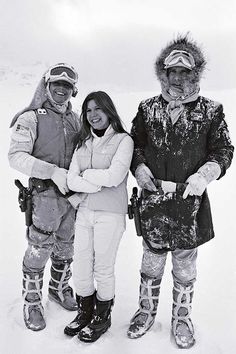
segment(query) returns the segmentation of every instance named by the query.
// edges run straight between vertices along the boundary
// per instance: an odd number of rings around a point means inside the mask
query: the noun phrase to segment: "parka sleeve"
[[[115,154],[112,159],[111,164],[108,169],[88,169],[83,172],[83,178],[90,182],[95,181],[99,185],[106,187],[110,187],[117,186],[123,181],[129,170],[133,153],[133,142],[132,138],[127,134],[121,141],[119,145]]]
[[[81,172],[79,166],[77,162],[77,150],[75,150],[72,158],[67,176],[67,182],[69,189],[76,192],[89,193],[95,193],[101,190],[101,186],[99,186],[86,180],[81,176]]]
[[[134,142],[134,149],[133,156],[131,164],[131,171],[134,175],[136,169],[140,163],[146,163],[146,160],[144,152],[146,144],[147,144],[147,135],[145,126],[144,121],[142,103],[140,103],[136,117],[134,118],[132,122],[131,133],[131,137],[133,138]]]
[[[18,117],[18,118],[12,129],[11,141],[8,155],[9,163],[11,167],[26,175],[33,177],[45,179],[51,178],[55,168],[55,165],[41,160],[36,158],[32,154],[33,150],[35,141],[37,137],[37,119],[34,111],[27,111]]]
[[[213,113],[213,117],[208,137],[208,154],[206,162],[211,161],[218,163],[221,169],[221,173],[218,179],[220,179],[224,175],[231,164],[234,152],[234,148],[231,141],[227,124],[224,118],[225,116],[223,110],[223,106],[220,104],[218,104],[215,109]]]

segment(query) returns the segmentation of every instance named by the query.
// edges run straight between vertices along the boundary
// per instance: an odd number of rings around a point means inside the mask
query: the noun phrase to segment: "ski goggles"
[[[76,71],[75,71],[73,67],[65,64],[59,64],[55,66],[54,66],[48,70],[48,71],[45,75],[45,79],[46,83],[47,81],[51,82],[58,81],[63,80],[61,81],[66,81],[72,85],[73,86],[77,83],[78,79],[78,75]]]
[[[164,62],[165,68],[166,69],[176,66],[179,66],[184,67],[190,70],[192,70],[195,66],[195,62],[193,57],[192,54],[189,53],[185,51],[179,50],[173,50],[166,58]]]

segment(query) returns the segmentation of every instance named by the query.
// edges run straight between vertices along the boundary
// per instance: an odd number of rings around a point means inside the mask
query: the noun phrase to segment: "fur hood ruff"
[[[195,61],[195,66],[192,70],[192,84],[198,84],[202,76],[206,63],[203,53],[199,46],[192,40],[188,38],[188,34],[184,36],[179,36],[175,39],[169,43],[167,45],[161,52],[157,58],[155,64],[155,70],[157,77],[161,84],[162,88],[166,87],[168,84],[167,75],[167,71],[164,67],[164,61],[169,54],[174,50],[183,50],[191,53]]]

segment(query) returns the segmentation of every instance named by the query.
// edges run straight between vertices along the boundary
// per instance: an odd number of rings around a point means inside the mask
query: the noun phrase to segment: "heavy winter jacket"
[[[55,166],[62,168],[68,169],[73,153],[75,146],[75,137],[79,130],[78,116],[72,110],[70,105],[64,114],[59,113],[47,100],[41,109],[33,111],[27,111],[20,115],[14,125],[11,138],[11,142],[8,156],[11,167],[29,176],[44,179],[50,179],[53,173]]]
[[[196,101],[185,104],[184,110],[177,122],[173,126],[170,118],[166,112],[168,102],[160,95],[140,102],[138,113],[133,121],[131,133],[134,140],[134,153],[131,168],[133,174],[140,163],[144,163],[150,168],[155,178],[168,181],[183,183],[204,164],[209,161],[213,161],[219,164],[221,171],[220,179],[224,174],[231,163],[234,149],[230,140],[227,125],[224,119],[223,106],[200,95]],[[154,194],[147,191],[143,194],[141,204],[142,226],[143,236],[149,246],[155,250],[163,247],[172,250],[177,248],[190,249],[200,245],[214,237],[211,212],[206,190],[202,196],[190,196],[184,200],[179,192],[165,194],[159,189]]]
[[[127,133],[116,133],[110,125],[104,135],[100,138],[94,135],[83,143],[79,149],[75,150],[69,170],[68,175],[68,185],[71,190],[78,192],[76,196],[73,196],[74,205],[80,203],[88,208],[92,210],[100,210],[123,214],[127,213],[128,198],[127,193],[127,178],[133,152],[133,140]]]

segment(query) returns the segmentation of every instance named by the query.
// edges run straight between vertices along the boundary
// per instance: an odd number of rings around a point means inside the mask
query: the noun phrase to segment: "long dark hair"
[[[81,121],[81,129],[77,141],[77,149],[83,144],[83,142],[91,137],[91,126],[87,119],[87,107],[89,101],[94,100],[96,103],[107,116],[112,127],[117,133],[127,133],[123,127],[122,122],[116,110],[115,106],[113,102],[108,94],[102,91],[98,91],[89,93],[82,104],[82,112],[80,117]]]

